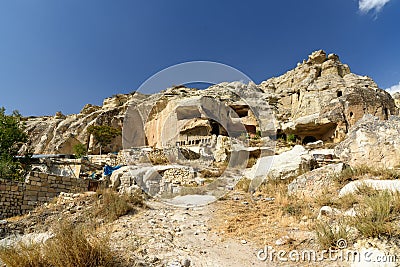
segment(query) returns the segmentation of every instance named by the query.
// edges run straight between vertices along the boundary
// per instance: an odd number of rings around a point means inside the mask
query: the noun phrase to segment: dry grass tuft
[[[250,179],[243,177],[245,178],[240,179],[236,184],[235,189],[243,192],[249,192],[249,189],[251,181]]]
[[[18,266],[30,266],[34,267],[51,266],[55,267],[62,266],[72,267],[73,266],[115,266],[121,264],[114,259],[121,256],[115,254],[111,249],[109,241],[109,236],[106,229],[106,234],[98,235],[107,228],[101,227],[104,223],[111,222],[123,215],[134,212],[138,207],[145,207],[144,200],[145,195],[139,192],[128,195],[120,194],[110,189],[104,189],[96,192],[96,194],[84,195],[72,200],[66,200],[61,197],[47,206],[43,206],[35,209],[33,215],[13,218],[17,223],[20,218],[26,226],[37,222],[38,218],[42,218],[36,228],[51,232],[55,235],[43,243],[26,243],[21,242],[16,244],[11,247],[0,247],[0,261],[10,267]],[[80,209],[71,209],[71,213],[65,211],[66,207],[77,207],[84,204],[86,206]]]
[[[240,191],[241,199],[237,201],[227,198],[218,202],[219,206],[215,218],[215,229],[218,233],[222,233],[225,237],[252,241],[260,245],[266,245],[276,241],[277,237],[286,235],[290,228],[297,227],[308,232],[308,225],[304,224],[300,226],[300,217],[307,216],[313,217],[314,213],[313,209],[309,202],[292,196],[288,197],[287,188],[288,181],[272,181],[260,187],[258,191],[254,194],[254,198],[248,193],[243,191],[246,187],[247,180],[243,180],[242,184],[238,183],[236,187],[238,194]]]
[[[23,266],[32,267],[43,267],[48,266],[48,262],[44,258],[42,252],[42,248],[40,244],[26,244],[21,242],[11,247],[0,247],[0,259],[6,266],[11,267],[25,267]]]
[[[82,226],[77,226],[65,222],[54,228],[54,236],[44,243],[28,244],[21,242],[14,246],[0,249],[0,259],[9,267],[19,267],[23,266],[36,267],[48,266],[61,267],[112,266],[115,266],[116,263],[114,259],[115,256],[110,249],[108,237],[99,237],[93,234],[93,229],[86,228]]]
[[[315,225],[314,229],[317,235],[317,242],[324,248],[334,247],[336,241],[341,238],[348,240],[348,231],[345,229],[353,229],[358,237],[369,238],[396,237],[400,237],[400,228],[398,224],[400,209],[400,192],[380,191],[376,190],[365,185],[359,187],[355,193],[347,195],[339,199],[335,199],[334,206],[343,210],[354,208],[356,216],[344,219],[340,218],[331,224],[324,222],[320,222]]]
[[[341,239],[345,239],[343,240],[349,241],[349,232],[348,227],[344,219],[341,219],[333,226],[326,222],[322,221],[318,221],[315,225],[315,230],[317,237],[317,241],[323,249],[337,248],[337,242]]]
[[[362,200],[356,209],[356,216],[351,220],[350,224],[358,230],[362,236],[366,237],[397,236],[400,234],[398,225],[395,221],[398,217],[400,210],[400,194],[386,191],[371,191],[370,195],[364,195]]]
[[[97,199],[97,201],[92,212],[94,217],[96,218],[100,217],[105,219],[106,221],[110,222],[115,220],[122,216],[135,211],[136,207],[144,207],[144,198],[142,194],[138,192],[132,195],[122,194],[122,195],[116,192],[111,189],[102,189],[97,191],[96,195],[94,195]]]
[[[71,224],[62,224],[55,229],[55,237],[47,241],[44,246],[44,251],[45,257],[50,264],[50,266],[58,266],[71,267],[75,266],[79,267],[90,266],[108,266],[112,265],[114,256],[110,248],[108,237],[99,237],[93,234],[93,229],[87,228],[80,226],[77,227]]]
[[[350,167],[343,170],[340,174],[336,176],[336,180],[338,184],[338,186],[343,186],[349,182],[356,180],[362,176],[368,175],[372,176],[377,177],[384,180],[389,180],[400,179],[400,172],[397,170],[392,169],[376,168],[369,167],[369,166],[362,165],[356,167],[350,168]]]

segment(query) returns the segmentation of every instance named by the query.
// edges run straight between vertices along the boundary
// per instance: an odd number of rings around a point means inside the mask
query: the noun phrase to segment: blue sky
[[[371,76],[382,89],[397,85],[400,90],[400,36],[398,28],[400,24],[400,0],[337,0],[221,1],[210,0],[194,1],[172,0],[121,0],[117,1],[89,0],[0,0],[0,106],[4,106],[9,111],[17,109],[24,115],[52,115],[61,110],[64,114],[77,113],[85,103],[100,104],[104,98],[119,93],[128,93],[138,88],[147,79],[159,71],[176,64],[195,60],[214,61],[229,65],[243,72],[257,83],[273,76],[277,76],[292,68],[314,50],[323,49],[330,53],[338,53],[343,63],[348,63],[354,73]]]

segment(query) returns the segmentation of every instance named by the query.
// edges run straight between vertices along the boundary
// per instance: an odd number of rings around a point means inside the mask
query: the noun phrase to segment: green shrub
[[[22,179],[26,171],[23,165],[19,161],[14,158],[17,156],[19,150],[23,145],[27,143],[28,139],[27,135],[24,131],[24,126],[21,120],[21,115],[15,110],[12,115],[5,115],[5,108],[0,108],[0,178],[11,179],[16,179],[18,180]]]
[[[291,142],[292,143],[296,142],[296,136],[293,134],[288,134],[286,140],[287,142]]]
[[[87,155],[87,150],[86,145],[82,144],[83,143],[79,143],[77,144],[73,147],[75,156],[77,158],[81,158],[86,155]]]
[[[102,147],[109,145],[115,137],[121,135],[122,131],[119,129],[117,129],[107,125],[90,125],[87,130],[89,134],[93,134],[94,137],[100,146],[100,155],[102,152]]]

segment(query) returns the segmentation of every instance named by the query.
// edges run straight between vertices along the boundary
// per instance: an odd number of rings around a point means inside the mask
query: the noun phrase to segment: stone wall
[[[91,155],[87,156],[90,162],[91,163],[104,166],[105,165],[115,166],[121,163],[119,161],[118,155],[112,154],[106,154],[104,155]]]
[[[0,179],[0,219],[2,219],[23,214],[46,202],[49,202],[53,198],[57,196],[62,192],[83,192],[88,190],[90,182],[90,180],[84,179],[78,179],[70,177],[52,175],[43,173],[33,172],[26,178],[25,182],[12,181],[8,180]]]
[[[23,182],[12,181],[0,179],[0,219],[20,214],[24,195],[23,196],[24,186]]]

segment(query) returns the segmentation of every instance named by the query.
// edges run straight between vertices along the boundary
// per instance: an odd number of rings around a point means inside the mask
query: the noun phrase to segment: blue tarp
[[[113,166],[105,165],[104,170],[104,175],[107,176],[111,175],[113,171],[114,171],[122,167],[122,166],[119,165],[114,167]]]

